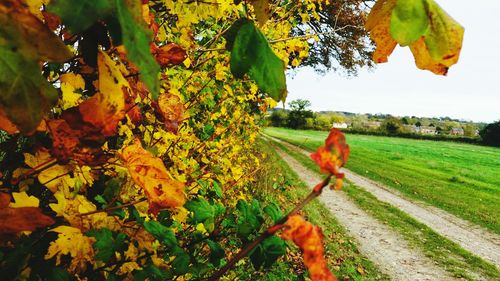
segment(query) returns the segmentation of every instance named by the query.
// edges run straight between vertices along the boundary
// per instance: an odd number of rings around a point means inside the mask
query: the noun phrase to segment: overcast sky
[[[327,110],[344,111],[359,113],[386,113],[400,116],[411,115],[426,117],[435,117],[448,116],[454,118],[485,122],[500,121],[500,0],[478,0],[474,1],[458,0],[437,0],[441,7],[465,27],[464,41],[459,63],[451,67],[447,77],[434,75],[430,72],[416,69],[410,49],[397,46],[388,63],[378,65],[372,70],[361,70],[357,77],[347,78],[342,74],[328,73],[323,76],[310,69],[299,70],[293,77],[289,75],[287,81],[289,93],[287,102],[299,98],[311,100],[313,111]]]

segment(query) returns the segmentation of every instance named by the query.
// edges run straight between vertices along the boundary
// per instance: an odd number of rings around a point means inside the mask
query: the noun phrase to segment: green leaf
[[[265,207],[264,210],[265,213],[270,216],[273,221],[276,222],[283,217],[283,215],[279,208],[275,203],[271,203],[271,204]]]
[[[257,246],[254,250],[250,255],[250,259],[255,269],[258,270],[262,267],[267,268],[271,267],[278,258],[282,256],[286,253],[286,243],[276,235],[274,235],[264,240],[258,247]]]
[[[144,222],[144,226],[147,231],[151,234],[159,241],[164,245],[172,248],[176,246],[177,246],[178,243],[176,238],[172,230],[169,228],[159,223],[160,222],[149,220],[151,221],[148,221]]]
[[[130,6],[126,5],[135,2],[119,0],[115,0],[118,18],[121,28],[123,42],[126,48],[128,59],[138,67],[142,81],[147,85],[154,99],[157,99],[159,92],[159,82],[158,75],[160,71],[159,65],[157,64],[150,51],[149,45],[151,41],[151,35],[145,28],[142,23],[141,9],[140,5]],[[139,4],[140,4],[140,1],[135,1]]]
[[[174,260],[172,262],[172,266],[175,274],[180,275],[187,273],[189,271],[190,259],[189,255],[182,249],[181,248],[177,248],[174,254],[176,256]]]
[[[202,198],[200,198],[200,199],[187,202],[184,206],[187,209],[192,212],[193,212],[193,219],[195,223],[200,223],[205,221],[209,219],[213,220],[215,216],[215,212],[214,208],[209,202]]]
[[[231,40],[235,30],[232,30],[229,36],[228,44],[232,45],[230,65],[231,71],[235,77],[242,78],[247,73],[256,83],[260,90],[264,92],[277,101],[285,100],[287,94],[286,85],[286,80],[284,70],[285,66],[272,50],[263,34],[255,25],[253,21],[247,20],[241,20],[234,23],[233,26],[236,25],[237,31],[233,44]]]
[[[61,18],[63,24],[69,28],[72,33],[79,33],[87,29],[100,19],[101,19],[113,11],[114,6],[111,0],[80,0],[76,1],[70,0],[52,0],[47,7],[47,10],[57,15]]]
[[[28,133],[34,130],[39,124],[42,118],[56,102],[58,96],[56,90],[46,80],[41,74],[37,61],[28,59],[19,53],[12,51],[9,47],[0,46],[0,93],[0,108],[4,110],[11,121],[24,133]]]
[[[67,270],[59,267],[53,267],[48,271],[48,275],[46,276],[46,280],[57,281],[67,281],[71,280],[70,277],[70,276]]]
[[[256,232],[262,223],[262,218],[260,215],[260,210],[257,210],[243,200],[239,200],[237,204],[238,215],[237,218],[237,232],[242,239],[247,239],[249,235]]]
[[[225,254],[224,250],[220,245],[219,243],[211,240],[207,240],[207,243],[210,249],[209,261],[216,266],[219,266],[220,264],[221,259],[224,258]]]
[[[403,46],[408,46],[420,38],[426,31],[429,25],[429,21],[424,3],[427,0],[398,0],[391,15],[390,30],[391,35],[397,42]]]
[[[113,256],[115,252],[119,252],[123,250],[125,246],[124,242],[127,236],[123,233],[117,233],[116,235],[110,230],[106,228],[97,230],[93,229],[87,232],[86,235],[91,236],[96,238],[96,241],[93,246],[97,251],[95,258],[104,262],[108,262]]]
[[[218,198],[222,198],[223,194],[222,192],[222,188],[220,186],[218,182],[214,181],[213,184],[214,191]]]
[[[434,0],[426,0],[426,7],[428,11],[429,19],[429,27],[424,36],[426,45],[430,55],[435,61],[441,61],[446,66],[450,66],[457,61],[462,45],[463,36],[464,32],[464,28],[444,11]]]

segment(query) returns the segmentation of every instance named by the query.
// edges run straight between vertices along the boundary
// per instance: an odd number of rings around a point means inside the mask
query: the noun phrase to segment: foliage
[[[337,170],[326,169],[330,173],[295,210],[279,219],[280,210],[260,203],[249,196],[249,183],[259,166],[259,159],[249,152],[258,133],[261,113],[286,97],[285,68],[298,66],[307,57],[315,31],[307,30],[308,36],[293,38],[293,30],[305,26],[327,4],[321,1],[281,2],[271,4],[265,1],[237,2],[217,0],[198,2],[120,0],[78,1],[62,0],[38,1],[5,0],[0,5],[0,92],[0,126],[2,133],[0,222],[3,227],[0,254],[0,264],[7,279],[146,280],[201,279],[222,277],[238,260],[250,254],[255,269],[270,267],[286,251],[284,242],[272,235],[285,226],[284,222],[310,200],[318,196]],[[346,147],[340,133],[327,140],[321,163],[330,168],[342,166],[347,158]],[[297,102],[301,122],[311,117],[306,104]],[[319,251],[310,253],[317,262],[324,258]],[[266,221],[274,221],[275,225],[264,232]],[[363,48],[365,40],[359,38],[355,48]],[[322,261],[321,271],[327,275],[326,263]],[[317,271],[311,268],[311,277]]]
[[[480,131],[480,135],[483,143],[488,144],[486,145],[499,146],[500,148],[500,121],[497,121],[488,125]]]
[[[292,101],[288,103],[291,109],[288,114],[288,120],[287,127],[295,129],[302,129],[306,128],[308,124],[307,120],[309,118],[313,118],[314,116],[313,112],[307,108],[311,106],[310,101],[301,99]]]

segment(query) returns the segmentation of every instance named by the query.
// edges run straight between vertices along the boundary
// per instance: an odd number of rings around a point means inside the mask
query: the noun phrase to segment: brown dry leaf
[[[318,226],[315,226],[305,220],[299,215],[294,215],[289,217],[285,225],[285,229],[281,235],[281,238],[293,241],[303,252],[304,263],[309,270],[310,276],[313,281],[333,281],[338,280],[330,271],[324,258],[323,237],[321,230]]]
[[[15,234],[22,231],[33,231],[37,228],[45,227],[54,223],[55,221],[50,217],[43,214],[40,208],[34,207],[26,207],[12,208],[5,205],[6,202],[10,202],[10,197],[7,193],[0,193],[0,236],[7,234]],[[8,197],[9,201],[6,201]]]
[[[130,87],[120,70],[120,63],[113,61],[105,52],[101,51],[98,54],[98,63],[99,79],[98,84],[99,88],[99,92],[87,100],[80,104],[79,109],[84,121],[89,123],[100,129],[103,136],[110,136],[115,135],[118,122],[125,117],[125,93],[129,94]]]
[[[5,131],[9,134],[14,134],[19,132],[19,130],[8,118],[5,114],[5,113],[0,107],[0,129]]]
[[[185,108],[179,96],[168,93],[162,93],[158,99],[158,110],[161,115],[159,119],[164,122],[166,129],[171,132],[177,133],[178,127],[184,119]]]
[[[186,200],[184,192],[184,184],[172,178],[161,159],[153,156],[150,152],[146,151],[142,146],[140,140],[136,139],[134,143],[124,148],[121,153],[120,156],[135,183],[143,189],[148,199],[151,213],[156,213],[165,208],[174,208],[183,206]]]
[[[165,45],[158,48],[154,48],[153,54],[156,60],[160,65],[161,67],[165,67],[169,65],[178,65],[182,64],[187,57],[186,51],[178,45],[173,43],[170,43]]]

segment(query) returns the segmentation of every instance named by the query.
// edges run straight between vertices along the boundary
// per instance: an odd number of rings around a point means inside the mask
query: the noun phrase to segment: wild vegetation
[[[287,250],[286,241],[291,241],[300,249],[309,277],[314,280],[336,280],[325,261],[322,230],[300,216],[299,211],[322,192],[332,179],[339,188],[343,177],[339,169],[348,160],[349,148],[341,131],[333,130],[314,158],[326,177],[286,215],[275,205],[255,200],[249,190],[262,161],[252,150],[265,110],[286,98],[286,69],[300,66],[312,51],[310,65],[326,64],[333,60],[348,72],[368,64],[372,49],[366,30],[377,45],[372,55],[375,62],[385,62],[397,44],[410,47],[418,67],[443,75],[458,60],[464,29],[431,0],[414,7],[406,1],[379,0],[368,15],[364,1],[263,1],[233,1],[87,0],[77,1],[63,0],[39,1],[5,0],[0,3],[0,161],[0,264],[3,279],[12,280],[156,280],[235,279],[234,269],[248,254],[254,270],[271,267]],[[406,17],[408,8],[416,12]],[[318,59],[326,52],[328,58]]]

